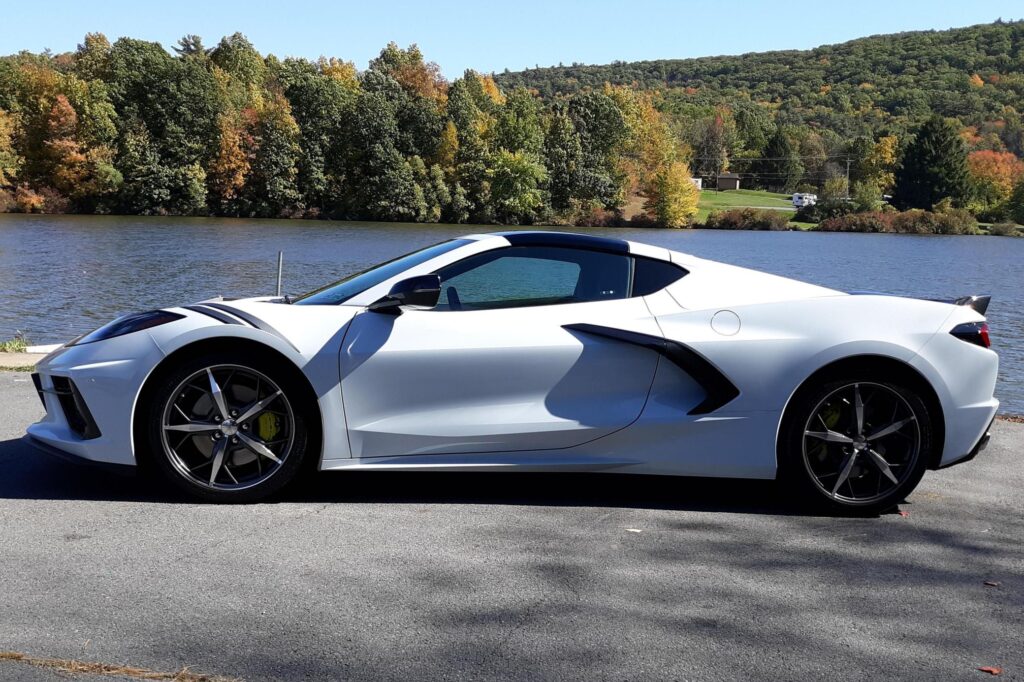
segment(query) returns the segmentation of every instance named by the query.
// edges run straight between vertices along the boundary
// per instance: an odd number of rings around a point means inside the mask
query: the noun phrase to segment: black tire
[[[779,449],[779,477],[799,503],[807,504],[816,510],[847,515],[877,515],[898,505],[916,488],[933,458],[934,431],[927,406],[915,390],[902,382],[887,380],[873,373],[862,371],[801,388],[787,409],[780,432]],[[860,433],[856,427],[856,397],[854,391],[870,396],[862,399]],[[871,441],[865,437],[881,433],[901,423],[905,424],[897,430]],[[851,442],[839,441],[841,436]],[[839,486],[830,490],[833,482]],[[879,400],[873,407],[872,399]]]
[[[282,369],[272,358],[244,349],[237,352],[210,352],[186,359],[158,376],[141,412],[144,422],[138,425],[143,431],[152,469],[165,481],[194,498],[216,503],[242,503],[263,500],[277,493],[294,480],[300,472],[315,439],[310,438],[308,413],[314,408],[295,374]],[[220,375],[225,387],[221,392],[229,406],[241,402],[252,408],[263,390],[271,402],[250,419],[223,428],[195,434],[170,431],[199,421],[215,423],[220,411],[212,390],[206,398],[197,397],[203,372],[212,369],[213,376]],[[241,470],[247,472],[257,467],[260,474],[253,473],[251,480],[231,471],[230,465],[244,460]],[[269,416],[270,439],[282,434],[280,442],[263,438],[264,414]],[[278,459],[259,455],[246,444],[253,441]],[[209,460],[209,467],[202,473],[187,473],[195,463],[196,470],[207,465],[204,456]],[[225,450],[214,472],[216,446]],[[180,445],[176,447],[170,438],[180,435]],[[205,482],[206,472],[213,474],[213,482]],[[270,386],[261,386],[260,377],[269,381]],[[277,398],[271,398],[275,388],[281,391]],[[183,424],[167,426],[175,418]],[[183,412],[177,401],[187,405]]]

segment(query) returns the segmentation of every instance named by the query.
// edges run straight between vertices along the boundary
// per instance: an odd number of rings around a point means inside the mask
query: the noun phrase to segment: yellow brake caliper
[[[270,441],[279,431],[278,421],[275,415],[269,412],[264,412],[257,418],[257,432],[260,438],[264,441]]]

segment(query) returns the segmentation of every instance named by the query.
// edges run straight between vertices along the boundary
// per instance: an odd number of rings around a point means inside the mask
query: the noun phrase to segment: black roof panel
[[[625,254],[629,253],[629,247],[627,242],[623,240],[573,233],[541,231],[514,231],[494,233],[505,238],[514,246],[549,246],[595,250]]]

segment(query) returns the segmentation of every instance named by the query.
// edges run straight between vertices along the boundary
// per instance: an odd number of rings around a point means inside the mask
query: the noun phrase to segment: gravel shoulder
[[[970,464],[930,473],[900,511],[869,520],[802,515],[771,483],[598,475],[338,474],[318,476],[274,503],[245,506],[193,504],[141,481],[38,456],[18,439],[42,413],[27,373],[0,374],[0,651],[136,666],[156,671],[191,671],[252,680],[291,679],[409,680],[426,679],[630,680],[635,679],[989,679],[978,667],[1001,667],[1001,679],[1024,679],[1024,424],[997,422],[990,447]],[[0,679],[94,679],[0,660]]]

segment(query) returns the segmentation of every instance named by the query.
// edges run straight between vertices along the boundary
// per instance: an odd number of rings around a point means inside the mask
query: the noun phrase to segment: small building
[[[691,177],[690,180],[698,190],[703,190],[702,183],[703,182],[702,178],[696,177]]]
[[[725,173],[717,176],[717,189],[721,191],[724,190],[736,190],[740,189],[740,176],[735,173]]]

